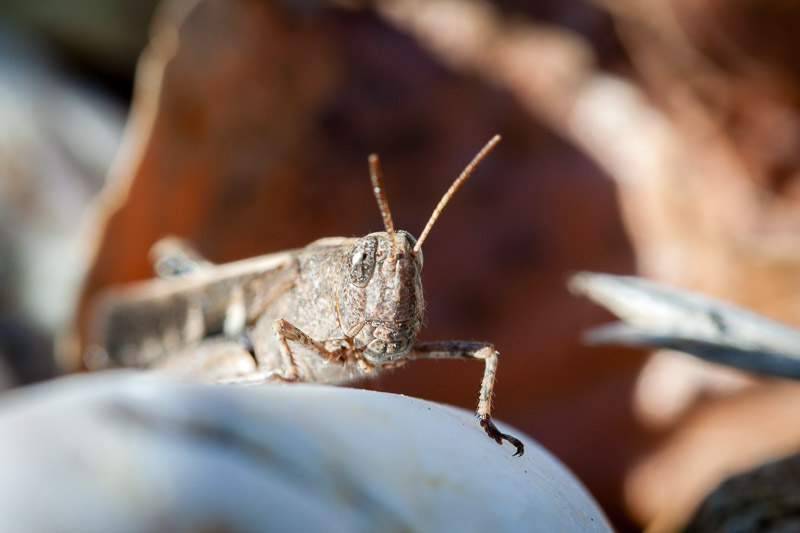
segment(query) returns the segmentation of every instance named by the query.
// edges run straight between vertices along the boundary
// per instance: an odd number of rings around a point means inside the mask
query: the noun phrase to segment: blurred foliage
[[[158,4],[158,0],[83,0],[32,2],[24,0],[1,0],[0,5],[0,16],[6,23],[31,33],[42,39],[65,60],[88,77],[107,81],[124,94],[128,92],[137,60],[148,39],[148,30],[154,9]]]

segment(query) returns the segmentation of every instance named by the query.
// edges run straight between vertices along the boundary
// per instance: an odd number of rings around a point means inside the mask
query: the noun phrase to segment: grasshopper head
[[[422,255],[412,253],[416,240],[406,231],[398,231],[391,234],[384,232],[372,233],[358,240],[343,258],[338,299],[338,309],[340,322],[347,336],[354,337],[369,362],[382,363],[400,359],[410,351],[421,327],[424,311],[424,305],[420,275],[422,264]]]
[[[499,141],[501,136],[495,135],[472,160],[453,183],[436,206],[418,240],[405,231],[395,231],[388,203],[382,182],[382,175],[377,154],[369,157],[370,179],[386,231],[369,234],[355,242],[344,258],[341,267],[337,308],[340,325],[347,336],[355,339],[369,362],[378,364],[399,360],[411,351],[422,324],[424,305],[420,275],[422,264],[421,246],[449,200],[478,164]]]

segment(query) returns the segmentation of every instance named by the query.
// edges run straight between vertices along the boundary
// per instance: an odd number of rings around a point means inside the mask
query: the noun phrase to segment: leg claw
[[[488,416],[486,417],[480,417],[480,423],[489,437],[496,441],[498,444],[502,444],[503,440],[507,441],[511,444],[516,447],[516,452],[512,455],[517,456],[522,456],[524,453],[524,446],[521,441],[514,437],[500,432]]]

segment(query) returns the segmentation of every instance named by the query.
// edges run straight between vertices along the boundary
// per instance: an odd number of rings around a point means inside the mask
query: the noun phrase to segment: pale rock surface
[[[611,531],[601,510],[570,472],[538,444],[511,428],[500,428],[524,439],[527,451],[523,457],[512,457],[512,446],[499,446],[485,436],[472,412],[398,395],[318,385],[236,387],[180,382],[132,372],[108,372],[70,377],[6,393],[0,400],[0,516],[5,531],[116,532],[173,531],[482,531]]]

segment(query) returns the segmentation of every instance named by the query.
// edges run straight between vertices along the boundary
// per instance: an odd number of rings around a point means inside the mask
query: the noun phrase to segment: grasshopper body
[[[422,267],[421,245],[448,199],[500,138],[496,135],[465,169],[440,202],[418,241],[405,231],[395,231],[384,192],[377,157],[370,156],[371,178],[386,230],[358,238],[325,238],[299,249],[221,265],[210,265],[183,245],[170,241],[157,246],[156,270],[166,277],[108,291],[98,307],[99,343],[108,362],[123,366],[163,368],[200,378],[233,383],[259,383],[271,381],[307,381],[342,383],[418,358],[472,358],[486,361],[477,413],[487,434],[501,444],[504,439],[516,446],[516,456],[524,453],[521,441],[500,432],[491,421],[490,407],[498,355],[492,344],[468,342],[416,343],[423,319],[424,303],[420,274]]]

